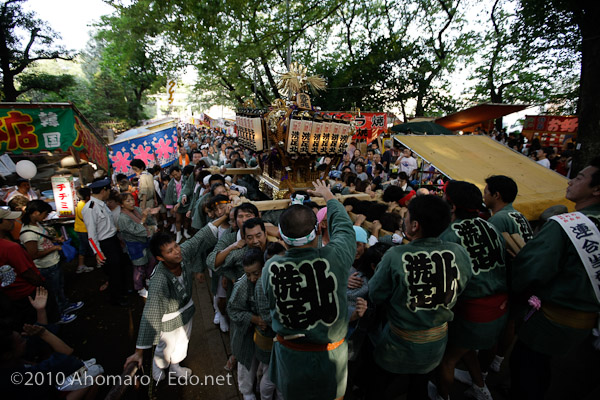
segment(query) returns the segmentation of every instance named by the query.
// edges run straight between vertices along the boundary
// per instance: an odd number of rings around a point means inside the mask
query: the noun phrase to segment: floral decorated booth
[[[135,175],[129,164],[132,159],[139,159],[145,162],[147,167],[151,167],[158,164],[162,167],[167,167],[174,163],[178,157],[177,140],[177,120],[173,119],[165,119],[146,125],[134,128],[123,133],[118,136],[115,141],[109,144],[110,152],[110,160],[115,173],[122,173],[130,177]]]

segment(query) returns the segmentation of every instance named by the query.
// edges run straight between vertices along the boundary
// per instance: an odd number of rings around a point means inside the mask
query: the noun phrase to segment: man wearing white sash
[[[539,310],[528,314],[518,332],[519,339],[512,354],[510,363],[512,392],[512,399],[542,399],[551,382],[551,362],[553,357],[564,355],[584,341],[595,327],[600,309],[600,234],[598,230],[600,218],[600,157],[596,157],[567,185],[566,198],[574,202],[577,213],[564,214],[550,220],[537,235],[525,245],[513,262],[513,287],[516,292],[525,292],[537,296],[541,302]]]
[[[191,370],[178,364],[186,358],[192,326],[192,318],[195,310],[192,295],[194,277],[200,272],[198,259],[204,259],[217,242],[218,226],[228,218],[228,211],[224,216],[208,224],[180,246],[171,233],[163,232],[156,233],[152,238],[149,245],[151,252],[159,262],[150,279],[147,301],[141,319],[135,353],[126,359],[125,366],[134,361],[141,367],[144,350],[156,345],[152,367],[152,376],[157,381],[164,379],[167,371],[177,377],[191,376]]]

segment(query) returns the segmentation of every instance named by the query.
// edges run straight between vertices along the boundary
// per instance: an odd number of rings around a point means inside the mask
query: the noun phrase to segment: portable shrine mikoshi
[[[259,164],[263,172],[258,178],[260,190],[272,199],[288,198],[295,190],[302,190],[312,187],[311,182],[319,178],[323,171],[317,171],[317,158],[324,156],[332,156],[332,163],[339,159],[346,149],[349,140],[354,132],[354,117],[350,114],[346,114],[341,118],[324,114],[316,107],[312,106],[308,90],[315,92],[325,88],[324,79],[318,76],[306,76],[306,67],[293,63],[287,73],[283,74],[280,80],[279,87],[287,93],[287,100],[276,99],[268,109],[257,109],[246,103],[244,107],[238,109],[236,117],[239,144],[244,147],[261,154]]]

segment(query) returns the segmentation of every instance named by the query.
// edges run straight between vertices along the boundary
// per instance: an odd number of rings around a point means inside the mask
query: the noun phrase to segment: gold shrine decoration
[[[325,80],[323,77],[314,75],[312,76],[307,76],[307,67],[304,66],[296,62],[291,63],[287,72],[282,74],[278,86],[279,89],[286,92],[289,99],[293,99],[296,94],[305,93],[310,89],[313,93],[324,90],[326,86]]]

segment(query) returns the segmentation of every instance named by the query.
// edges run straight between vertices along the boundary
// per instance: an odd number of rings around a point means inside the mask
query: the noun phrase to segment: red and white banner
[[[578,116],[559,116],[541,115],[539,116],[526,116],[523,126],[522,135],[529,140],[539,139],[542,146],[550,146],[557,147],[562,146],[564,142],[577,136],[578,120]]]

